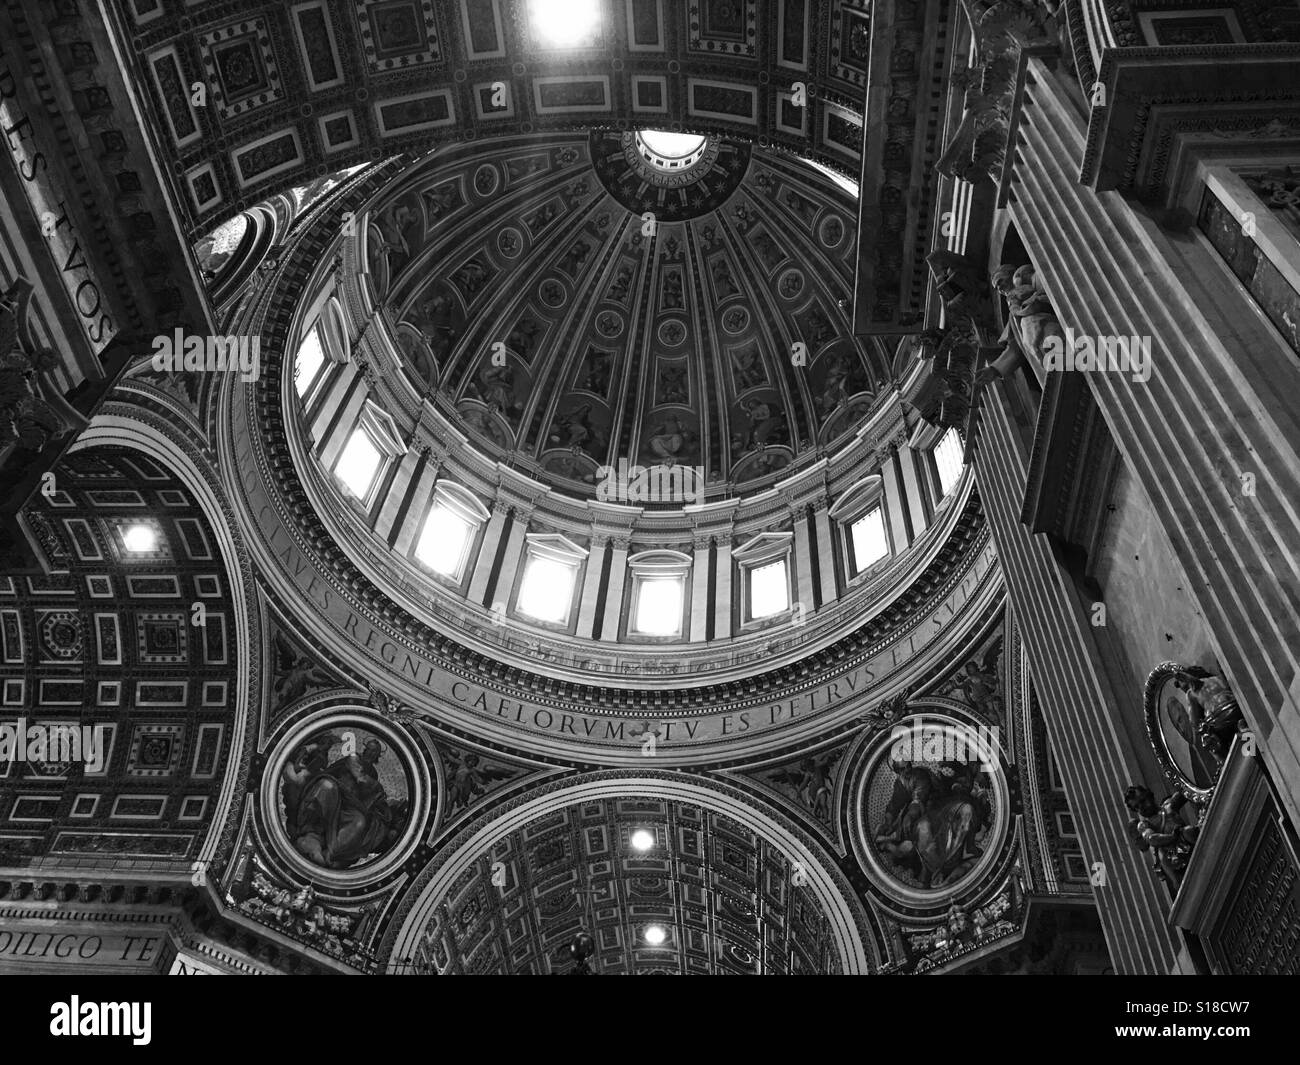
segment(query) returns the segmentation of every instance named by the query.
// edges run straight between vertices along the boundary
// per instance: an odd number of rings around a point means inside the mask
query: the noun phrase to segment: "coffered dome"
[[[885,353],[852,336],[846,308],[852,285],[855,204],[847,191],[800,158],[716,136],[667,140],[652,133],[594,131],[586,135],[505,138],[440,151],[371,208],[363,238],[372,286],[415,395],[428,397],[463,427],[476,447],[574,495],[591,496],[605,467],[686,465],[702,471],[710,499],[762,487],[815,461],[860,424],[888,376]]]

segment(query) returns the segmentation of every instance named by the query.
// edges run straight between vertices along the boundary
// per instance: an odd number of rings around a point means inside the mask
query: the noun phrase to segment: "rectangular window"
[[[853,559],[855,574],[860,573],[889,554],[889,545],[885,527],[883,510],[878,504],[851,525]]]
[[[963,455],[964,448],[960,437],[956,430],[950,428],[934,447],[933,454],[942,493],[946,497],[957,484],[964,468]]]
[[[680,577],[662,577],[639,580],[636,592],[636,610],[633,629],[638,634],[660,636],[677,635],[681,630],[684,594],[684,580]]]
[[[364,427],[358,426],[352,433],[335,466],[335,474],[346,490],[367,506],[383,460],[383,455]]]
[[[297,393],[300,398],[306,397],[324,366],[325,358],[319,337],[318,328],[314,326],[304,338],[298,350],[294,367],[294,382]]]
[[[540,621],[554,623],[565,623],[570,611],[577,569],[576,565],[540,555],[531,555],[528,559],[520,586],[516,606],[519,612]]]
[[[749,572],[749,585],[750,615],[753,619],[767,618],[788,609],[790,604],[786,558],[781,558],[772,562],[753,567]]]
[[[437,573],[458,581],[463,574],[465,560],[475,529],[470,522],[443,504],[435,503],[430,510],[415,552],[416,558]]]

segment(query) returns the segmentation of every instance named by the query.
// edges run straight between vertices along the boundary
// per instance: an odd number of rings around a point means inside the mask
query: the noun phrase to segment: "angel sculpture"
[[[467,806],[477,797],[485,793],[492,782],[510,779],[513,774],[508,769],[480,765],[480,755],[475,753],[457,754],[447,754],[447,794],[450,808],[454,810]]]
[[[333,681],[329,674],[306,656],[298,653],[282,633],[276,632],[275,639],[276,663],[274,690],[277,697],[277,706],[292,702],[311,690],[331,686]]]
[[[1139,850],[1152,852],[1152,866],[1158,877],[1166,882],[1172,891],[1177,892],[1200,830],[1184,822],[1179,812],[1188,799],[1177,791],[1158,805],[1152,792],[1142,785],[1129,786],[1125,794],[1125,804],[1132,816],[1128,824],[1130,837]]]
[[[25,448],[38,451],[71,429],[84,426],[85,420],[56,390],[49,387],[46,376],[59,362],[51,350],[35,347],[25,335],[24,324],[32,291],[30,283],[20,278],[0,295],[0,448],[16,443]]]
[[[968,705],[997,722],[1002,717],[1002,701],[999,692],[998,660],[1001,653],[1001,645],[995,645],[986,652],[979,663],[973,660],[967,662],[963,671],[952,682],[952,688],[960,690]]]
[[[910,688],[905,688],[889,699],[884,700],[875,707],[865,712],[859,717],[859,721],[870,724],[878,728],[890,725],[902,717],[910,694]]]
[[[831,774],[834,759],[827,754],[820,757],[805,757],[796,768],[774,773],[771,778],[774,782],[783,785],[817,817],[828,818],[834,787]]]

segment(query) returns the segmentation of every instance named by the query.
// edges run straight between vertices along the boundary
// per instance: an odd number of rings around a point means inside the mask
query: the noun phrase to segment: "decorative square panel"
[[[200,574],[193,577],[196,596],[203,598],[220,597],[221,593],[221,577],[216,574]]]
[[[358,144],[360,140],[353,114],[349,109],[321,116],[318,120],[318,127],[324,148],[327,153],[335,152]]]
[[[208,800],[206,796],[186,796],[182,801],[180,812],[177,819],[183,821],[194,820],[203,820]]]
[[[180,518],[175,521],[177,530],[180,535],[180,540],[186,554],[190,559],[207,561],[213,558],[212,552],[201,524],[196,518]]]
[[[832,15],[831,26],[830,70],[835,77],[858,87],[865,87],[868,72],[871,38],[870,13],[866,10],[858,10],[846,5]]]
[[[78,794],[74,799],[70,812],[70,816],[80,818],[89,818],[94,816],[101,797],[97,794]]]
[[[147,62],[173,139],[178,147],[185,147],[201,137],[202,133],[195,110],[191,103],[191,87],[181,68],[179,54],[173,45],[149,54]]]
[[[628,47],[631,52],[663,52],[665,48],[663,4],[663,0],[625,0],[627,17],[627,31]],[[680,0],[669,0],[674,3]]]
[[[665,77],[638,75],[632,77],[632,106],[635,111],[659,113],[666,113],[668,109],[667,102],[668,98],[667,81]]]
[[[180,598],[180,579],[174,575],[150,575],[148,576],[127,576],[128,595],[135,598]]]
[[[97,661],[102,665],[117,665],[122,663],[122,650],[118,616],[114,613],[95,613],[94,618],[97,653]]]
[[[36,611],[36,639],[39,663],[79,664],[83,661],[84,634],[80,614],[74,610]]]
[[[688,109],[691,114],[703,117],[733,121],[756,126],[758,115],[758,91],[757,86],[690,78],[688,82]]]
[[[688,40],[689,50],[724,55],[756,55],[758,18],[756,0],[688,0]]]
[[[98,560],[104,558],[90,522],[84,519],[63,519],[64,526],[74,550],[80,560]]]
[[[204,662],[209,665],[217,665],[226,664],[228,660],[228,646],[225,614],[209,611],[206,616],[205,622],[201,628]]]
[[[477,114],[480,119],[506,118],[515,115],[513,91],[510,83],[503,81],[478,83],[472,88]]]
[[[506,57],[505,38],[499,0],[459,0],[463,38],[468,58],[474,60]]]
[[[9,663],[24,664],[26,660],[21,613],[17,610],[0,610],[0,646],[2,646],[4,662]]]
[[[83,681],[79,679],[41,679],[39,683],[38,700],[39,704],[45,706],[80,706],[84,700],[84,688]]]
[[[137,613],[137,649],[140,662],[158,664],[182,664],[188,660],[188,635],[186,629],[186,616],[181,613]]]
[[[187,172],[186,178],[196,211],[208,210],[220,203],[223,198],[217,180],[215,169],[211,164],[206,163]]]
[[[235,23],[200,36],[199,43],[205,72],[217,108],[222,117],[229,119],[283,98],[284,92],[266,21],[256,18]]]
[[[159,501],[165,506],[172,507],[186,507],[191,505],[191,501],[184,491],[164,489],[158,492]]]
[[[856,160],[860,158],[863,140],[863,129],[862,118],[847,109],[828,104],[824,112],[823,123],[823,140],[825,144]]]
[[[166,796],[146,795],[118,795],[116,799],[110,816],[115,819],[138,820],[155,820],[161,818],[166,806]]]
[[[93,598],[113,598],[115,594],[111,577],[107,575],[93,575],[86,577],[88,595]]]
[[[115,706],[120,705],[121,697],[121,683],[117,681],[98,681],[97,702],[98,706]]]
[[[210,779],[216,776],[220,765],[219,756],[225,727],[220,724],[202,724],[199,729],[199,737],[196,745],[190,774],[193,779]]]
[[[25,680],[21,678],[5,678],[3,682],[3,706],[22,706],[25,702]]]
[[[188,681],[136,681],[135,702],[140,707],[184,707],[187,701]]]
[[[363,48],[368,65],[375,71],[385,71],[415,65],[441,62],[441,52],[432,0],[358,0],[358,19]]]
[[[231,158],[240,188],[249,187],[303,163],[304,158],[297,131],[293,128],[272,133],[241,149],[231,152]]]
[[[775,125],[778,130],[800,136],[806,136],[808,124],[807,119],[809,108],[805,106],[799,106],[794,103],[792,93],[783,91],[777,91],[777,105],[775,115]]]
[[[184,726],[176,724],[136,725],[133,735],[127,765],[128,774],[139,777],[163,777],[172,775],[180,762]]]
[[[311,2],[296,4],[292,10],[297,41],[308,83],[312,91],[319,91],[343,84],[345,77],[339,56],[329,8],[324,0],[311,0]]]
[[[813,0],[778,0],[777,31],[777,63],[781,66],[802,71],[808,71],[810,10]]]
[[[441,89],[378,102],[374,106],[382,136],[403,135],[424,130],[454,125],[456,121],[451,90]]]
[[[1234,9],[1230,7],[1198,9],[1189,4],[1188,8],[1180,10],[1139,11],[1138,20],[1147,44],[1161,46],[1197,46],[1219,44],[1244,43],[1245,39]]]
[[[533,79],[535,108],[539,116],[567,112],[607,112],[611,110],[609,77],[604,75],[580,77],[574,76],[558,76],[538,77]]]

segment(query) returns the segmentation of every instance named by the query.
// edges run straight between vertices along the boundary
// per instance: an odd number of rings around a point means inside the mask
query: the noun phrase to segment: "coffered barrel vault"
[[[430,145],[499,135],[602,126],[617,130],[663,126],[739,136],[815,157],[848,173],[856,173],[861,150],[863,88],[867,72],[870,19],[867,4],[837,0],[743,0],[721,4],[697,0],[639,0],[600,7],[596,25],[578,40],[557,46],[525,0],[456,0],[448,3],[327,0],[289,5],[209,5],[174,8],[160,0],[121,0],[110,8],[155,118],[157,148],[172,165],[178,199],[194,235],[273,191],[346,166]]]

